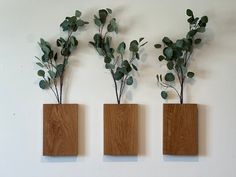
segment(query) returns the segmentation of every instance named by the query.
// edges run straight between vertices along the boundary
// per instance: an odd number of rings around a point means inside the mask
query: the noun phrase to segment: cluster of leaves
[[[204,33],[206,25],[208,21],[208,17],[204,16],[200,18],[194,16],[193,11],[187,8],[186,15],[188,16],[189,30],[185,38],[179,39],[174,42],[167,37],[163,37],[162,41],[164,45],[163,50],[163,54],[158,57],[159,61],[165,61],[169,71],[165,75],[163,79],[162,75],[157,75],[157,80],[160,85],[166,89],[171,88],[175,90],[180,99],[180,103],[183,103],[183,89],[186,78],[194,78],[194,73],[188,70],[189,65],[189,61],[193,52],[195,45],[201,44],[201,38],[198,37],[198,33]],[[180,92],[174,86],[174,81],[176,80],[176,76],[180,85]],[[161,95],[163,99],[167,99],[168,95],[167,91],[161,91]],[[154,47],[156,48],[160,48],[163,46],[160,44],[155,44]]]
[[[112,9],[106,8],[108,9],[103,9],[99,10],[98,15],[94,15],[94,22],[98,28],[99,33],[94,34],[93,41],[89,42],[97,51],[99,55],[100,55],[104,58],[105,68],[110,70],[115,86],[116,97],[117,99],[117,103],[120,104],[122,94],[126,85],[133,85],[133,77],[131,74],[132,70],[139,71],[137,67],[134,63],[135,60],[139,60],[140,56],[139,51],[140,51],[140,47],[144,46],[147,42],[143,42],[144,38],[140,38],[139,40],[134,40],[130,42],[129,49],[130,53],[130,57],[126,58],[125,55],[126,49],[126,45],[124,41],[120,43],[117,48],[112,48],[112,37],[108,35],[113,32],[118,33],[118,26],[115,18],[110,17],[112,13]]]
[[[35,64],[42,68],[37,72],[40,77],[42,78],[39,83],[40,88],[42,89],[46,89],[50,88],[53,92],[56,98],[58,103],[62,104],[62,98],[63,82],[65,69],[72,51],[77,47],[78,43],[77,39],[76,38],[73,34],[74,32],[78,31],[79,28],[84,26],[85,25],[89,23],[80,19],[81,13],[80,11],[76,10],[74,16],[70,17],[66,17],[65,19],[60,25],[64,32],[67,32],[68,36],[65,38],[60,37],[56,42],[58,49],[59,47],[60,53],[55,52],[49,42],[48,42],[41,38],[39,43],[38,43],[43,53],[42,58],[36,57],[39,61]]]

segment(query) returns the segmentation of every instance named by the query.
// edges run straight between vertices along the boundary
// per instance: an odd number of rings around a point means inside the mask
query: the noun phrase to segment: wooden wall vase
[[[136,104],[104,104],[104,155],[125,156],[133,156],[138,154],[138,105]]]
[[[197,105],[195,104],[164,104],[163,107],[163,154],[166,155],[197,155],[198,153],[198,114]]]
[[[76,156],[78,153],[78,104],[44,104],[43,107],[43,155],[48,156]]]

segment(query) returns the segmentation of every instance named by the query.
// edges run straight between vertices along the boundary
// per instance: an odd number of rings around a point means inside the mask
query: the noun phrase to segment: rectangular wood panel
[[[138,153],[138,105],[134,104],[105,104],[104,107],[104,154],[107,155],[122,155],[120,156],[129,155],[137,155]]]
[[[78,104],[44,104],[43,107],[43,155],[48,156],[74,156],[78,154]]]
[[[164,104],[163,107],[163,154],[170,155],[197,155],[198,153],[198,120],[197,115],[198,117],[197,105],[195,104]]]

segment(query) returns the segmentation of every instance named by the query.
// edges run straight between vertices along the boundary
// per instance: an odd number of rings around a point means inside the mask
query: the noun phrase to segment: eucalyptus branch
[[[158,83],[163,87],[165,87],[167,90],[167,88],[171,88],[176,92],[180,99],[180,95],[177,89],[173,86],[169,84],[162,82],[159,81]]]
[[[160,80],[160,84],[168,88],[173,88],[179,97],[181,105],[183,103],[184,91],[184,86],[186,77],[190,78],[194,78],[194,73],[190,71],[188,71],[189,63],[191,56],[192,53],[195,46],[194,44],[198,44],[202,41],[201,40],[200,38],[195,39],[197,33],[201,33],[205,32],[205,28],[208,21],[208,17],[204,16],[200,18],[198,17],[194,17],[193,12],[189,9],[187,9],[186,13],[189,18],[187,20],[189,24],[189,31],[186,36],[186,37],[179,39],[178,39],[174,42],[167,37],[164,37],[162,40],[164,48],[163,51],[163,55],[159,55],[159,61],[166,61],[167,63],[167,67],[169,71],[166,73],[164,78],[166,82],[169,82],[169,84],[164,84],[161,82],[162,78],[162,76],[157,75],[158,83]],[[178,92],[176,88],[171,85],[175,82],[175,77],[177,76],[180,86],[180,91]],[[163,91],[162,90],[161,95],[163,99],[167,99],[168,95],[167,91]],[[163,46],[160,44],[155,44],[154,47],[156,48],[160,48]],[[174,74],[172,71],[170,70],[174,70]]]
[[[59,103],[59,99],[56,94],[56,93],[52,87],[49,85],[51,84],[48,85],[50,89],[51,89],[57,100]],[[46,77],[43,77],[44,81],[48,83],[48,81],[44,78]]]
[[[68,32],[68,36],[67,40],[61,37],[56,41],[57,45],[61,50],[60,55],[60,60],[61,61],[57,62],[58,60],[57,53],[54,54],[54,52],[51,47],[50,43],[44,40],[45,39],[40,39],[39,45],[43,53],[41,59],[37,57],[36,57],[40,62],[36,64],[42,68],[42,69],[38,70],[38,75],[43,78],[41,79],[39,83],[40,88],[45,89],[50,88],[55,96],[59,104],[62,104],[62,99],[63,85],[65,68],[72,51],[77,47],[78,43],[77,39],[72,35],[74,31],[75,32],[81,27],[89,23],[80,19],[81,13],[80,11],[76,10],[74,16],[70,17],[66,17],[64,21],[60,24],[60,26],[63,30],[64,31]],[[45,78],[46,74],[48,79],[47,81]],[[58,90],[58,86],[59,84],[59,89]],[[59,83],[58,82],[59,79]]]
[[[115,87],[115,91],[116,95],[117,103],[120,104],[123,92],[126,85],[133,85],[133,77],[129,73],[133,70],[137,71],[137,67],[131,62],[136,58],[129,60],[124,59],[124,56],[126,48],[126,44],[123,42],[120,43],[117,48],[114,48],[111,43],[112,37],[108,35],[113,32],[118,34],[118,26],[116,22],[116,19],[111,17],[112,13],[112,9],[106,8],[108,9],[102,9],[98,11],[98,16],[94,14],[94,22],[98,28],[98,33],[95,34],[92,41],[89,42],[104,59],[105,64],[105,68],[110,70]],[[139,41],[135,40],[131,41],[129,48],[129,50],[133,55],[137,55],[139,60],[139,48],[145,45],[146,43],[141,44],[141,41],[145,38],[140,38]]]
[[[62,103],[62,99],[63,95],[62,96],[63,91],[64,75],[66,63],[67,60],[69,59],[70,53],[66,56],[64,56],[63,65],[60,77],[60,95],[59,99],[60,97],[60,103],[59,101],[60,105]],[[69,48],[69,44],[73,31],[71,30],[68,31],[68,36],[67,40],[65,44],[65,46]]]

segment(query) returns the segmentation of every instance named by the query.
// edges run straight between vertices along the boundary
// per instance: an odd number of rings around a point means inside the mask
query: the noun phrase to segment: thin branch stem
[[[118,95],[118,89],[117,91],[118,87],[117,89],[117,84],[115,79],[113,70],[112,69],[110,70],[114,83],[115,87],[115,91],[116,95],[117,103],[120,104],[120,101]]]
[[[59,99],[59,95],[57,87],[57,82],[55,77],[54,80],[55,81],[53,81],[56,93],[57,97],[58,101]]]
[[[119,101],[120,101],[125,87],[126,83],[126,81],[128,76],[127,74],[125,78],[123,78],[120,89]]]
[[[51,89],[55,96],[59,104],[59,100],[57,96],[55,91],[54,90],[50,85],[50,82],[49,85],[50,90]],[[48,81],[44,78],[46,77],[43,78],[46,83]]]
[[[63,89],[64,75],[65,68],[66,62],[67,59],[68,61],[69,56],[65,56],[63,61],[63,65],[62,72],[60,78],[60,97],[59,101],[60,99],[60,104],[62,104],[62,100],[63,94],[62,96]],[[66,46],[67,46],[70,39],[72,35],[73,31],[69,31],[68,33],[68,37],[66,42]]]
[[[161,85],[162,86],[166,88],[171,88],[176,92],[180,99],[180,94],[179,93],[175,87],[169,84],[163,82],[159,82]]]

